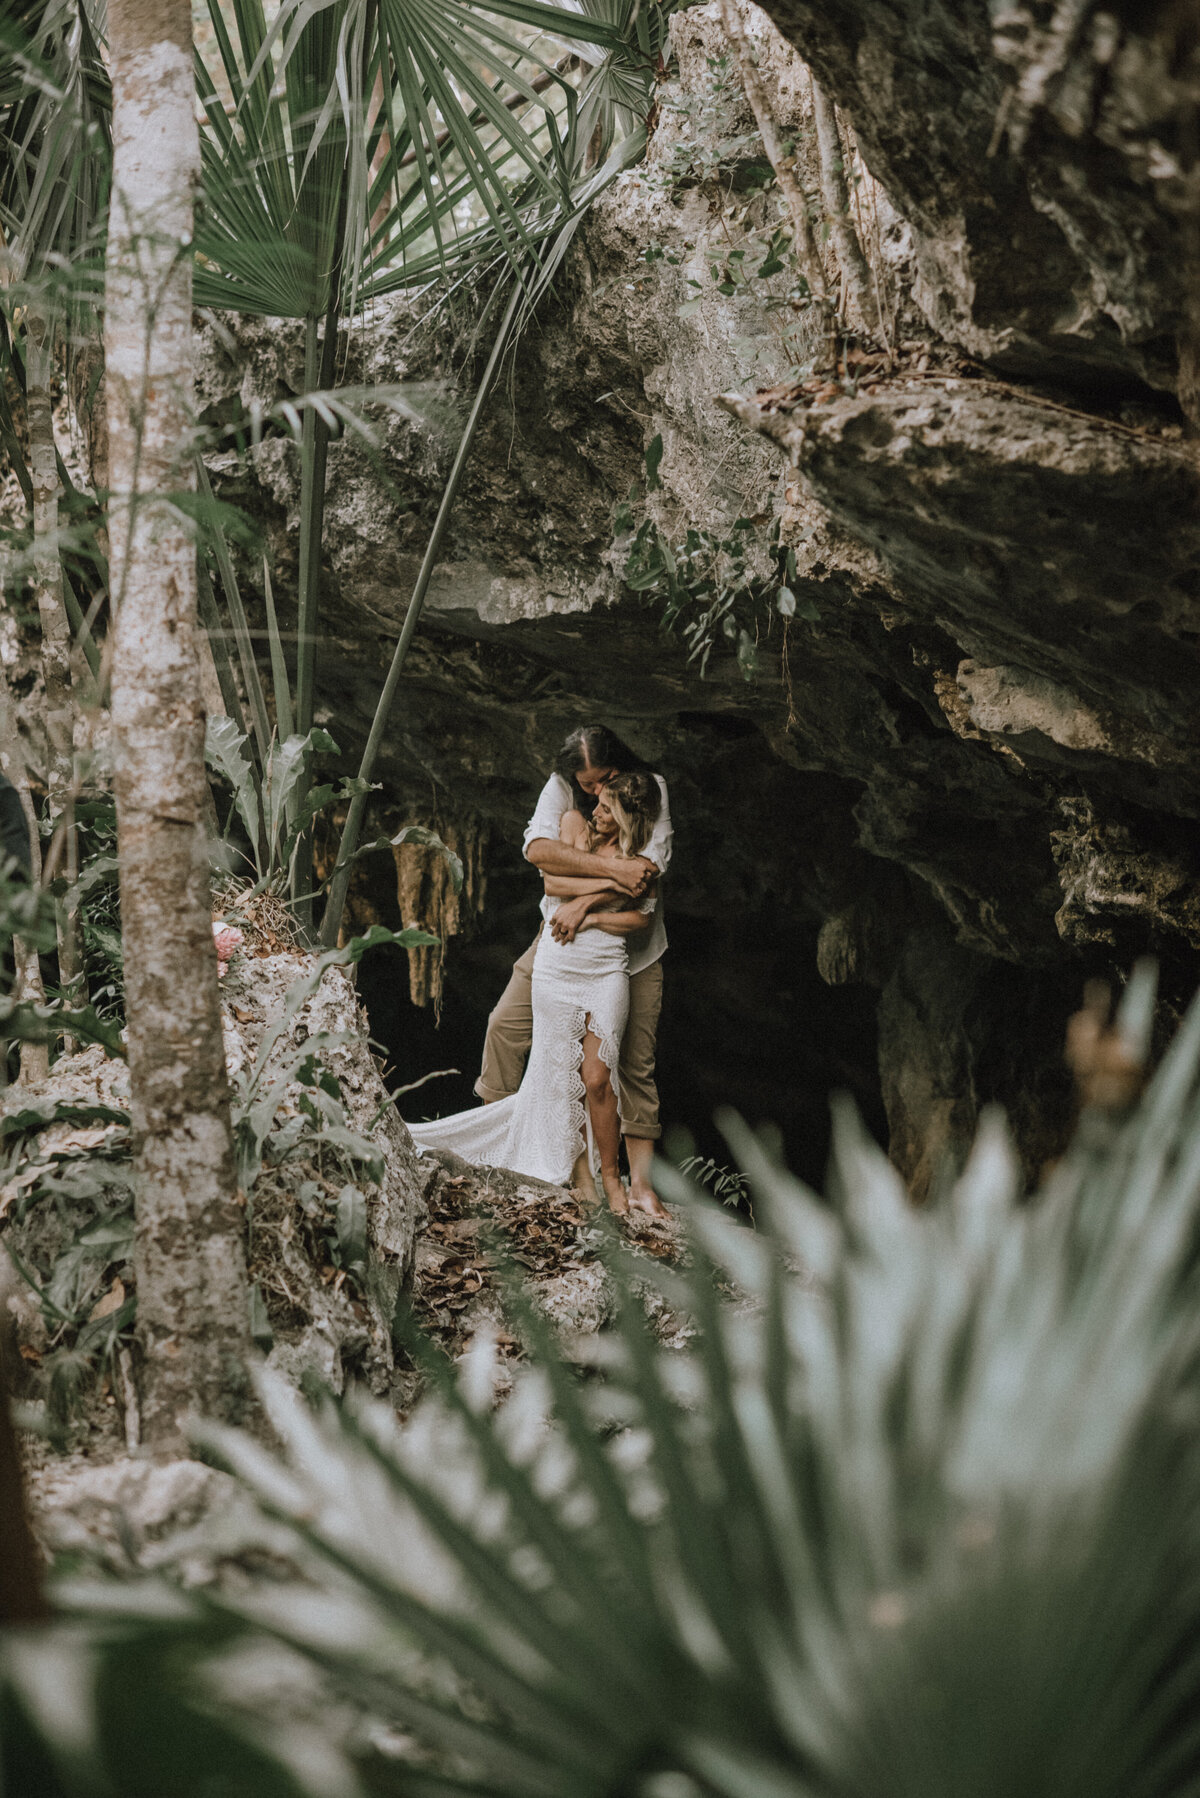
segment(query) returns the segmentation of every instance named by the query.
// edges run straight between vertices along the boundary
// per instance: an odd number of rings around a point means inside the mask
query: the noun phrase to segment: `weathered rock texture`
[[[390,1102],[370,1050],[361,1003],[344,968],[329,968],[314,994],[285,1018],[288,991],[313,972],[313,957],[291,952],[257,955],[236,953],[221,986],[225,1055],[241,1129],[256,1118],[266,1141],[261,1172],[240,1199],[247,1261],[271,1331],[257,1331],[269,1363],[297,1383],[310,1374],[338,1393],[351,1377],[379,1393],[391,1392],[396,1373],[393,1326],[398,1300],[411,1284],[424,1188],[413,1144]],[[91,1326],[116,1311],[136,1289],[130,1242],[133,1202],[128,1130],[129,1076],[126,1065],[95,1047],[59,1061],[39,1086],[11,1088],[0,1106],[12,1148],[7,1180],[0,1188],[0,1272],[11,1248],[47,1297],[45,1303],[21,1280],[0,1291],[0,1328],[12,1327],[20,1354],[20,1398],[45,1403],[94,1455],[106,1457],[125,1441],[136,1448],[140,1431],[137,1368],[126,1347],[112,1358],[92,1347],[93,1366],[78,1369],[79,1392],[64,1406],[54,1390]],[[360,1189],[365,1216],[364,1266],[338,1268],[335,1252],[338,1194],[351,1182]],[[341,1151],[338,1130],[369,1140],[382,1162],[375,1171]]]
[[[1160,0],[1120,8],[1086,4],[1070,10],[1078,22],[1057,48],[1035,23],[1069,9],[966,0],[770,0],[767,11],[852,118],[869,166],[913,230],[914,296],[940,336],[1012,373],[1062,378],[1088,387],[1142,380],[1172,392],[1177,384],[1188,276],[1180,223],[1194,197],[1195,28],[1187,7]]]
[[[821,1175],[824,1093],[841,1084],[887,1112],[896,1160],[922,1191],[943,1148],[959,1145],[983,1099],[1008,1103],[1031,1164],[1054,1152],[1069,1118],[1059,1051],[1085,972],[1119,971],[1140,950],[1160,954],[1170,1009],[1194,986],[1200,553],[1194,456],[1179,414],[1187,257],[1186,50],[1158,7],[1117,32],[1109,61],[1085,32],[1062,70],[1006,103],[1015,75],[994,51],[984,5],[776,0],[774,14],[850,119],[872,174],[872,254],[904,348],[892,370],[756,398],[779,375],[761,305],[719,293],[709,274],[738,175],[735,156],[718,182],[680,173],[681,149],[723,46],[714,6],[672,21],[679,74],[665,84],[648,160],[595,208],[553,303],[526,336],[477,448],[388,739],[384,804],[468,828],[488,842],[489,900],[476,937],[450,954],[446,1053],[407,1009],[383,1023],[398,1059],[470,1068],[487,1008],[534,923],[534,892],[514,846],[558,739],[584,717],[606,718],[670,780],[678,846],[667,895],[673,940],[661,1048],[667,1110],[695,1126],[719,1100],[782,1123],[805,1173]],[[435,434],[390,424],[380,474],[352,441],[332,449],[321,699],[344,749],[362,740],[435,503],[448,448]],[[662,434],[661,487],[648,506],[669,535],[778,514],[797,559],[797,616],[759,615],[759,674],[749,683],[720,645],[704,678],[623,585],[611,517]],[[211,340],[199,384],[211,417],[299,385],[298,343],[282,328]],[[432,375],[452,353],[446,325],[417,332],[411,311],[371,317],[351,340],[352,369],[366,379]],[[286,589],[299,482],[291,448],[265,445],[251,477],[225,466],[225,488],[267,517]],[[763,73],[814,189],[804,65],[756,14]],[[1162,107],[1132,116],[1151,64],[1171,72]],[[736,144],[752,126],[730,101],[710,129]],[[387,982],[376,977],[374,1017],[388,1017]],[[1092,97],[1064,87],[1078,62]],[[466,1079],[436,1101],[465,1103]]]
[[[297,1383],[308,1372],[339,1393],[351,1373],[379,1393],[388,1390],[395,1365],[392,1328],[397,1301],[410,1277],[422,1205],[416,1151],[393,1107],[367,1045],[367,1026],[354,984],[342,968],[330,968],[313,996],[278,1030],[290,989],[313,973],[312,956],[288,951],[259,959],[236,957],[224,982],[226,1061],[231,1081],[249,1105],[262,1104],[273,1093],[281,1147],[290,1125],[297,1133],[293,1147],[265,1172],[251,1201],[248,1257],[251,1275],[259,1282],[274,1336],[268,1360]],[[335,1141],[323,1147],[305,1107],[333,1095],[300,1080],[306,1046],[337,1088],[339,1109],[332,1117],[374,1145],[382,1157],[382,1179],[372,1179],[366,1166],[339,1161]],[[356,1184],[365,1199],[367,1264],[355,1276],[336,1269],[321,1238],[329,1233],[332,1196],[348,1183]],[[264,1041],[270,1045],[258,1071]]]

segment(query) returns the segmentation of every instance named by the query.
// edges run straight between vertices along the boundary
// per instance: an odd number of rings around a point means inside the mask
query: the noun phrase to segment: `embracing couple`
[[[666,937],[657,883],[670,861],[672,838],[666,786],[618,738],[602,726],[588,726],[569,735],[525,833],[524,855],[543,874],[542,927],[533,945],[516,963],[508,987],[489,1019],[481,1076],[475,1086],[483,1107],[409,1128],[417,1147],[450,1149],[472,1162],[493,1165],[588,1191],[588,1165],[597,1162],[610,1208],[620,1213],[632,1208],[664,1216],[649,1176],[654,1144],[660,1133],[654,1063]],[[622,1133],[631,1170],[628,1196],[618,1169]]]

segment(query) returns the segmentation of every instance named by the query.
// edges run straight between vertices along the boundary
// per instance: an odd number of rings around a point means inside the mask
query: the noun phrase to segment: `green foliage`
[[[71,1035],[81,1042],[100,1044],[111,1057],[125,1060],[126,1052],[119,1023],[111,1017],[101,1016],[92,1005],[73,1007],[55,1001],[44,1005],[15,999],[10,995],[0,996],[0,1036],[11,1041],[55,1044],[62,1035]]]
[[[41,954],[53,952],[57,942],[55,905],[52,895],[31,883],[27,875],[13,857],[6,857],[0,865],[0,940],[16,935]]]
[[[201,1685],[242,1631],[288,1644],[365,1707],[386,1753],[343,1738],[301,1774],[303,1789],[446,1798],[924,1798],[1180,1798],[1194,1788],[1200,1540],[1195,1419],[1200,1390],[1200,1004],[1195,1006],[1140,1106],[1123,1121],[1091,1113],[1041,1193],[1027,1198],[1003,1120],[986,1117],[966,1168],[920,1213],[848,1104],[836,1108],[832,1203],[823,1203],[778,1168],[743,1125],[726,1123],[762,1223],[757,1233],[662,1174],[687,1216],[691,1254],[679,1269],[608,1248],[619,1306],[602,1361],[581,1380],[544,1318],[512,1291],[531,1362],[498,1408],[486,1342],[453,1370],[426,1357],[435,1387],[407,1427],[363,1395],[313,1410],[278,1380],[262,1386],[282,1459],[228,1428],[205,1428],[203,1445],[237,1472],[290,1533],[303,1584],[160,1602],[159,1640]],[[136,1592],[91,1592],[92,1656],[148,1630]],[[696,1329],[687,1349],[661,1348],[641,1297],[650,1288]],[[122,1757],[144,1749],[106,1738],[101,1764],[122,1791]],[[1149,986],[1136,975],[1121,1024],[1132,1032]],[[96,1711],[84,1705],[75,1742],[97,1744]],[[10,1704],[25,1691],[7,1664]],[[142,1729],[155,1730],[151,1683]]]
[[[15,1269],[36,1295],[48,1337],[39,1372],[47,1403],[45,1428],[59,1446],[65,1446],[70,1425],[98,1373],[113,1366],[117,1346],[130,1335],[137,1305],[132,1293],[133,1197],[130,1182],[129,1114],[110,1105],[41,1099],[7,1113],[1,1127],[4,1246]],[[40,1134],[52,1125],[68,1125],[66,1137],[58,1132],[47,1150]]]
[[[112,989],[97,995],[104,1009],[92,1004],[78,1006],[55,994],[46,1005],[18,999],[10,992],[0,993],[0,1041],[28,1041],[53,1045],[67,1032],[81,1041],[100,1043],[110,1056],[125,1057],[118,1006],[112,1004]],[[40,954],[51,954],[57,945],[57,910],[66,885],[57,883],[53,891],[32,884],[16,862],[9,858],[0,866],[0,942],[16,935]],[[80,887],[86,896],[110,871],[107,864],[89,880],[81,878]]]
[[[11,321],[13,308],[34,304],[44,317],[73,315],[76,324],[93,302],[102,279],[104,214],[107,203],[111,124],[108,79],[102,53],[103,19],[86,0],[11,0],[0,20],[0,230],[6,259],[6,317]]]
[[[393,849],[407,843],[412,845],[430,848],[438,852],[447,865],[452,891],[456,894],[461,892],[464,876],[464,869],[461,859],[436,832],[426,826],[406,825],[391,837],[382,837],[361,846],[345,861],[338,864],[343,867],[374,852]]]
[[[766,546],[760,544],[756,520],[739,517],[725,535],[692,527],[673,541],[652,516],[643,516],[634,528],[639,500],[633,495],[615,514],[614,527],[619,545],[625,538],[622,577],[627,586],[657,607],[663,630],[681,636],[703,677],[715,648],[723,641],[734,651],[742,675],[749,681],[757,673],[759,641],[772,629],[773,615],[814,621],[820,616],[811,600],[797,598],[795,551],[778,545],[778,524],[772,527]],[[662,439],[656,439],[647,452],[647,489],[656,484]]]
[[[0,463],[11,466],[31,513],[32,482],[17,414],[25,391],[30,328],[35,320],[54,363],[58,344],[94,337],[102,287],[110,156],[110,89],[102,51],[103,13],[89,0],[12,0],[0,10]],[[58,545],[64,571],[64,599],[93,671],[99,666],[95,647],[83,624],[76,593],[89,592],[97,555],[97,509],[76,492],[60,460],[61,501]],[[32,532],[27,521],[14,528],[7,520],[0,527],[0,547],[7,563],[5,583],[11,598],[18,598],[32,561]]]
[[[76,801],[75,812],[80,873],[72,891],[76,906],[76,926],[91,1007],[102,1020],[119,1026],[124,1020],[124,968],[120,913],[115,805],[106,799]],[[70,890],[65,879],[57,879],[49,888],[60,906]]]
[[[28,1101],[18,1109],[9,1109],[0,1119],[0,1139],[23,1135],[30,1130],[40,1130],[53,1121],[83,1125],[112,1123],[127,1126],[129,1122],[128,1114],[122,1110],[100,1103],[80,1103],[42,1098]]]
[[[729,184],[740,176],[760,179],[771,174],[756,127],[746,131],[738,128],[746,113],[746,99],[739,71],[729,55],[706,58],[707,78],[663,106],[664,115],[673,120],[677,134],[660,178],[672,191],[705,183]]]
[[[284,890],[301,835],[325,807],[352,794],[352,783],[307,785],[313,754],[338,754],[337,745],[324,729],[315,728],[302,737],[295,733],[282,742],[271,742],[265,770],[261,775],[249,747],[249,739],[228,716],[211,716],[207,722],[205,752],[208,764],[231,788],[232,800],[226,835],[235,815],[241,822],[259,889]]]
[[[708,1192],[723,1205],[739,1210],[750,1211],[750,1192],[747,1180],[740,1171],[718,1163],[713,1159],[692,1155],[679,1163],[680,1173]]]
[[[746,303],[740,314],[754,328],[733,331],[732,345],[746,369],[771,382],[804,379],[829,352],[829,327],[825,312],[813,294],[792,237],[792,221],[755,127],[745,131],[746,102],[739,72],[729,57],[708,58],[706,79],[663,110],[675,120],[678,133],[667,161],[640,180],[674,195],[691,186],[703,185],[710,195],[711,223],[702,237],[670,246],[652,240],[641,251],[648,276],[658,282],[667,270],[682,269],[683,296],[676,308],[680,319],[696,317],[709,295]],[[814,222],[823,216],[817,195],[805,195],[809,213]]]
[[[264,1032],[253,1065],[235,1076],[233,1116],[239,1185],[250,1196],[267,1159],[277,1165],[290,1158],[312,1160],[322,1169],[330,1162],[352,1174],[359,1165],[371,1181],[383,1178],[383,1152],[370,1139],[350,1127],[338,1081],[318,1060],[317,1051],[338,1046],[347,1038],[337,1033],[314,1032],[272,1064],[274,1052],[331,968],[354,966],[368,950],[386,945],[408,948],[437,945],[438,937],[412,927],[396,932],[378,925],[341,947],[321,954],[308,974],[291,984],[279,1015]],[[277,1114],[288,1088],[297,1081],[306,1089],[297,1115],[277,1126]],[[333,1242],[341,1247],[343,1234],[340,1225],[333,1230]]]
[[[523,263],[535,243],[559,230],[593,194],[595,169],[583,169],[589,145],[606,160],[620,137],[641,145],[669,6],[656,7],[649,19],[632,0],[593,0],[578,9],[537,0],[494,0],[486,8],[463,0],[417,11],[389,0],[372,7],[341,0],[316,8],[289,0],[270,18],[260,0],[235,0],[233,32],[218,0],[208,0],[216,52],[210,67],[198,59],[197,82],[206,117],[202,135],[204,199],[197,228],[197,299],[273,316],[322,317],[351,312],[372,296],[507,259]],[[579,42],[592,68],[577,84],[564,73],[558,49]],[[217,87],[233,94],[229,111]]]

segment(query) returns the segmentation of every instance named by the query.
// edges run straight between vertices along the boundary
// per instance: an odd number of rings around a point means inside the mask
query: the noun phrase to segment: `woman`
[[[549,895],[541,905],[547,924],[538,941],[533,970],[533,1038],[524,1077],[517,1094],[489,1105],[409,1128],[418,1148],[449,1148],[469,1161],[508,1168],[561,1185],[569,1183],[585,1147],[588,1122],[609,1206],[618,1213],[629,1209],[618,1166],[620,1139],[617,1068],[628,1007],[628,940],[649,925],[655,902],[652,896],[638,905],[616,893],[600,897],[575,930],[557,941],[552,923],[561,901]],[[579,811],[567,811],[560,825],[560,839],[583,852],[633,859],[646,847],[661,805],[660,789],[653,776],[639,772],[618,775],[603,788],[590,824]]]

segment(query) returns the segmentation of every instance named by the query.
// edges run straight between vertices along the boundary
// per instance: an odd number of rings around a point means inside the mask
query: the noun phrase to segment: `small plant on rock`
[[[759,538],[761,520],[739,516],[724,534],[689,526],[680,538],[669,536],[645,505],[646,496],[658,487],[658,469],[664,448],[658,435],[645,452],[645,487],[635,487],[614,514],[615,545],[624,557],[621,573],[626,586],[657,607],[663,631],[680,636],[703,677],[714,651],[721,642],[732,648],[743,676],[750,681],[758,670],[758,646],[779,618],[785,627],[794,616],[814,622],[820,615],[811,600],[797,592],[796,550],[780,544],[780,519],[773,520],[764,545]]]

